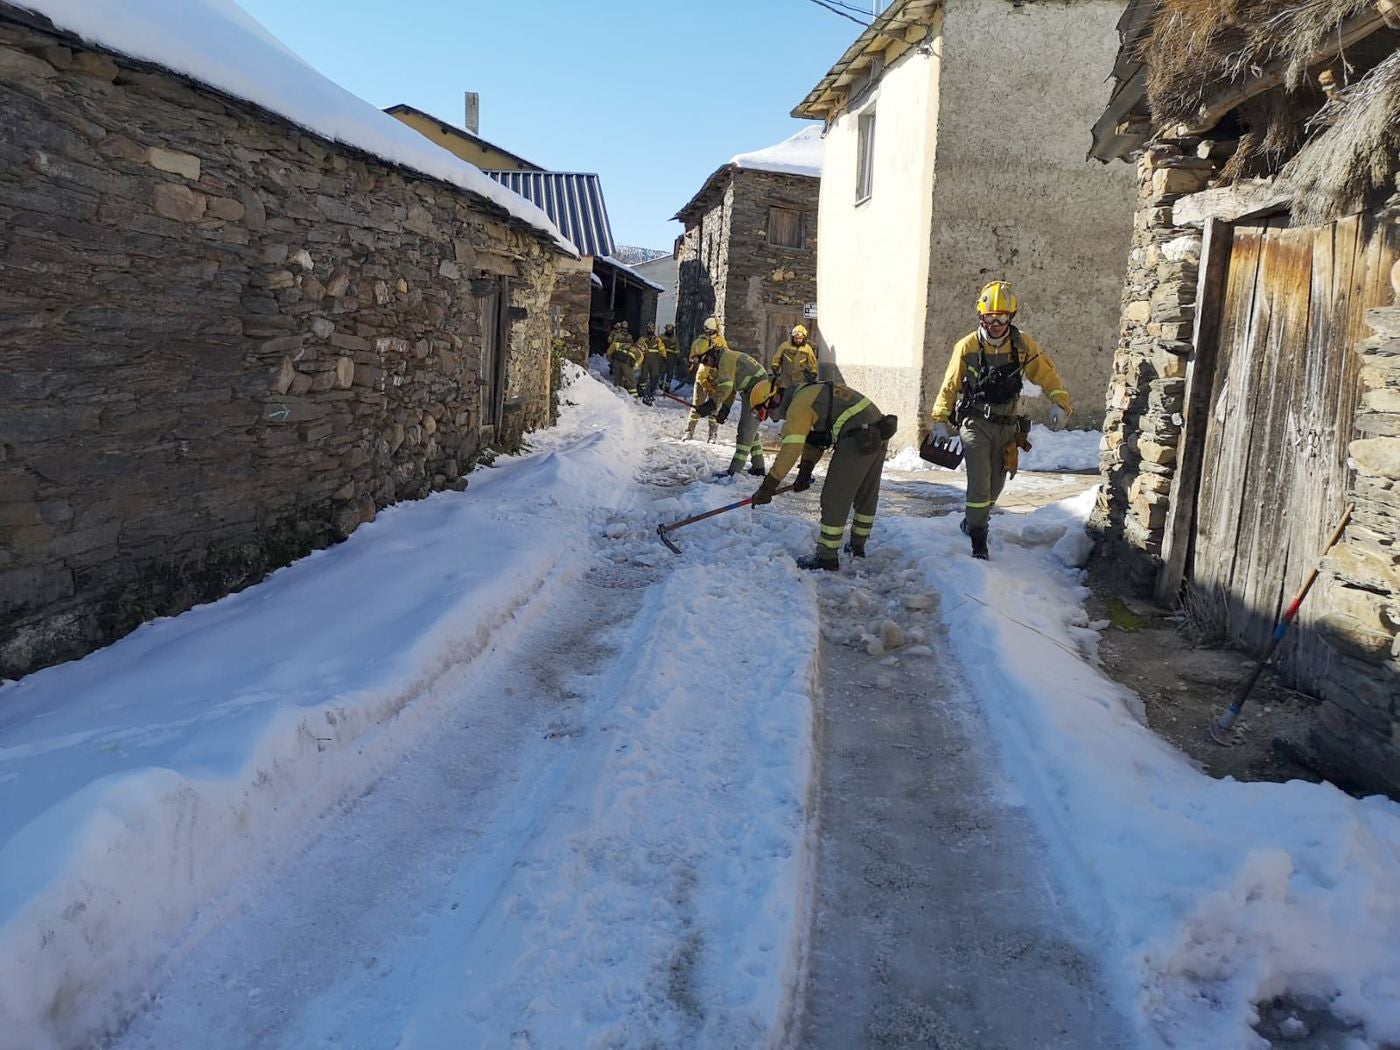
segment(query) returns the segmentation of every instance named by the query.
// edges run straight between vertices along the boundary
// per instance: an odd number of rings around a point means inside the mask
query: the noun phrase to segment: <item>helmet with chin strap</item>
[[[984,286],[978,298],[977,307],[981,336],[992,345],[1000,345],[1010,333],[1010,324],[1018,309],[1018,300],[1010,285],[1003,281],[993,281]]]

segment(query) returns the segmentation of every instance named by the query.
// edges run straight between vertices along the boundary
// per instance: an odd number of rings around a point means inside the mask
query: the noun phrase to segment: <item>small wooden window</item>
[[[768,207],[768,218],[767,240],[770,245],[791,248],[803,248],[803,229],[802,212],[782,207]]]
[[[875,126],[876,115],[875,109],[871,108],[860,114],[858,121],[856,203],[869,199],[873,192],[873,169]]]

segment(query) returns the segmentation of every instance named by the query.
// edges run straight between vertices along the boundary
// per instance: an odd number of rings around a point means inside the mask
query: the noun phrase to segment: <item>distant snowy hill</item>
[[[668,251],[632,246],[617,246],[612,256],[628,266],[634,266],[672,253]]]

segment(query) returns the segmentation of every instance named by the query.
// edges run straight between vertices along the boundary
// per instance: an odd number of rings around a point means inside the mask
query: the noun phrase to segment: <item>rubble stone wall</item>
[[[698,216],[689,216],[678,257],[677,337],[683,350],[687,350],[693,340],[699,336],[705,319],[713,314],[723,326],[728,263],[729,214],[732,204],[733,179],[727,179],[722,190]]]
[[[0,678],[16,676],[108,643],[147,619],[219,597],[372,519],[377,507],[456,486],[493,433],[483,428],[482,383],[487,330],[481,295],[509,279],[507,416],[518,431],[549,419],[550,300],[556,253],[537,233],[481,199],[318,138],[263,111],[138,63],[74,47],[69,39],[0,17],[0,333]]]
[[[729,215],[726,279],[722,327],[731,346],[767,362],[777,345],[767,345],[769,311],[800,314],[804,305],[816,302],[817,218],[820,180],[813,177],[740,169],[734,174]],[[769,207],[779,207],[803,213],[803,244],[799,249],[768,244]]]
[[[1119,340],[1106,399],[1100,469],[1102,483],[1089,527],[1100,537],[1095,559],[1125,574],[1132,591],[1150,594],[1160,560],[1170,494],[1182,424],[1186,364],[1191,352],[1202,238],[1201,229],[1174,224],[1173,204],[1184,195],[1205,189],[1214,166],[1168,146],[1145,153],[1138,163],[1139,192],[1122,303]]]
[[[1323,562],[1327,609],[1314,625],[1334,655],[1326,663],[1321,695],[1329,702],[1321,706],[1314,743],[1337,767],[1351,771],[1358,780],[1400,796],[1400,306],[1369,310],[1367,318],[1374,334],[1356,347],[1363,358],[1362,379],[1364,391],[1356,428],[1365,436],[1351,443],[1348,450],[1355,473],[1349,497],[1355,509],[1342,541]],[[1390,274],[1396,297],[1400,302],[1400,266]]]

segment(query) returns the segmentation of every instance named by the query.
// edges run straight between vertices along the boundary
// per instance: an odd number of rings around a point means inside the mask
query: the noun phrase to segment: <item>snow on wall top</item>
[[[820,177],[822,172],[823,150],[821,127],[814,124],[806,127],[779,143],[761,150],[738,154],[731,158],[730,163],[740,168],[773,172]]]
[[[542,210],[488,178],[479,169],[428,141],[415,131],[322,75],[268,32],[232,0],[7,0],[11,5],[43,15],[59,29],[73,33],[89,43],[154,64],[271,111],[319,135],[459,187],[499,205],[515,217],[549,235],[561,248],[578,253]]]

